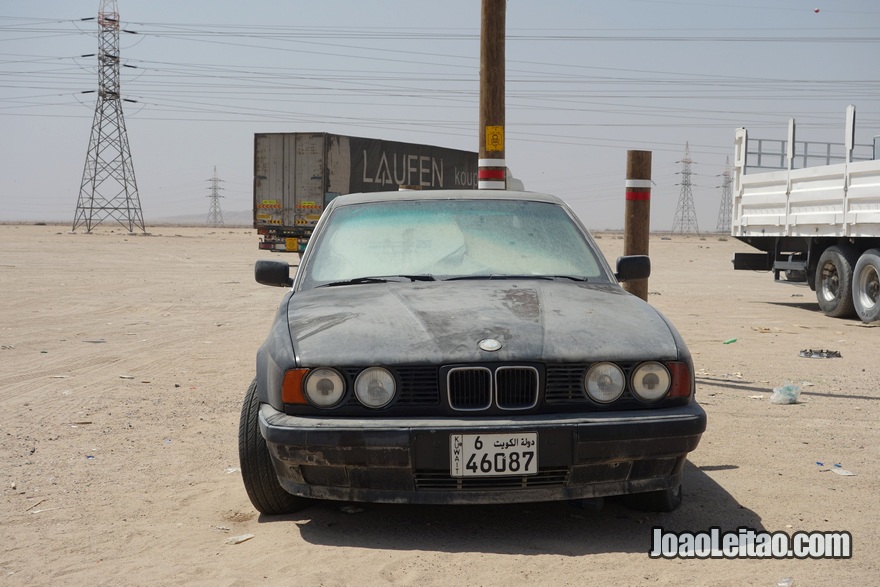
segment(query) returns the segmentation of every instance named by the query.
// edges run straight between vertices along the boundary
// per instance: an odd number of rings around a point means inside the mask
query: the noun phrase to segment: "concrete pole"
[[[627,154],[625,199],[624,255],[649,255],[649,250],[651,174],[652,152],[648,151],[637,151],[629,150]],[[623,285],[624,289],[646,301],[648,296],[648,279],[625,282]]]
[[[482,0],[480,87],[480,117],[478,179],[478,189],[506,189],[506,169],[504,140],[505,120],[505,49],[506,27],[506,0]]]

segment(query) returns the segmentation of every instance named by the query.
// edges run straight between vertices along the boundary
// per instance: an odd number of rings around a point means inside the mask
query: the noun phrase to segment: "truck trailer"
[[[734,254],[733,269],[771,271],[778,282],[807,284],[815,293],[820,310],[831,317],[858,318],[867,323],[880,320],[880,154],[876,135],[871,144],[855,142],[855,106],[847,108],[845,143],[824,143],[797,141],[795,120],[790,120],[787,140],[752,139],[745,128],[737,129],[735,135],[734,179],[731,236],[763,252]]]
[[[336,196],[350,193],[384,191],[399,189],[472,189],[477,187],[478,153],[427,145],[397,142],[324,133],[259,133],[254,136],[254,168],[253,215],[254,227],[260,236],[259,248],[279,252],[302,252],[325,206]]]

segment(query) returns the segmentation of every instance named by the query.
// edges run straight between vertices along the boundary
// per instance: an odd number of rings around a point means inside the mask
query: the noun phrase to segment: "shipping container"
[[[336,196],[350,193],[414,189],[475,189],[477,184],[478,153],[427,145],[406,143],[323,133],[261,133],[254,136],[254,190],[253,213],[254,227],[261,237],[259,245],[261,249],[283,252],[301,252],[326,205]]]

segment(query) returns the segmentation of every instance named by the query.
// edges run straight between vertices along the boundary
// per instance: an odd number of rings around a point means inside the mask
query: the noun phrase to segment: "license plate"
[[[537,432],[526,432],[513,434],[450,434],[450,474],[454,477],[493,476],[520,476],[538,474]]]

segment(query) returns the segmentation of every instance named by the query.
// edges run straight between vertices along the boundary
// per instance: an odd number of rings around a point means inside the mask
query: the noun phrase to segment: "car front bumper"
[[[286,415],[263,403],[258,419],[280,484],[291,494],[310,498],[370,502],[436,504],[512,503],[578,499],[670,489],[679,485],[686,454],[695,449],[706,426],[706,413],[695,401],[687,406],[665,409],[578,414],[525,416],[504,419],[474,418],[397,418],[393,419],[321,418]],[[450,474],[450,436],[454,434],[490,434],[537,432],[539,471],[534,476],[454,477]]]

